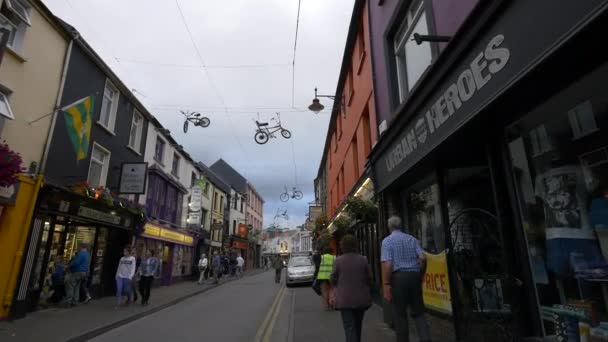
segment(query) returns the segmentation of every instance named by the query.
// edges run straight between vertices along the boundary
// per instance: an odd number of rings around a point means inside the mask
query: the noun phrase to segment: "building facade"
[[[205,165],[199,162],[199,166],[201,170],[201,174],[209,185],[209,193],[211,205],[209,219],[210,235],[207,245],[208,255],[213,255],[214,251],[219,253],[223,251],[223,245],[222,243],[224,234],[228,229],[228,221],[226,218],[227,204],[227,200],[230,190],[230,186]]]
[[[250,228],[249,236],[253,243],[250,244],[250,261],[254,263],[259,268],[261,261],[261,236],[264,222],[263,221],[264,200],[254,187],[252,183],[247,182],[247,193],[246,202],[247,210],[246,222]]]
[[[594,265],[605,264],[604,219],[602,213],[606,160],[604,152],[607,116],[602,85],[608,77],[606,53],[593,48],[608,27],[608,1],[568,2],[557,8],[549,1],[385,1],[370,4],[370,15],[377,112],[381,136],[370,157],[376,193],[380,200],[382,224],[390,215],[399,215],[410,233],[419,238],[429,260],[423,286],[423,296],[432,327],[433,339],[445,341],[466,340],[515,340],[551,338],[581,341],[589,338],[588,328],[575,336],[561,328],[560,322],[566,321],[570,331],[579,331],[579,325],[596,327],[599,321],[576,309],[582,304],[596,306],[601,318],[607,307],[601,289],[603,276],[583,277]]]

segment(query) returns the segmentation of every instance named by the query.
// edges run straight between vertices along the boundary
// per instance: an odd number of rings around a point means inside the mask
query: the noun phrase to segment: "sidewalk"
[[[0,322],[0,341],[31,342],[44,340],[49,342],[60,341],[85,341],[99,334],[138,319],[216,287],[210,281],[200,286],[194,281],[188,281],[169,286],[153,288],[150,300],[150,305],[144,307],[139,304],[132,304],[127,307],[115,309],[116,297],[106,297],[68,309],[60,308],[50,308],[28,314],[25,318],[9,322]],[[263,270],[256,269],[245,273],[245,277],[263,272]],[[237,278],[227,277],[218,286]]]

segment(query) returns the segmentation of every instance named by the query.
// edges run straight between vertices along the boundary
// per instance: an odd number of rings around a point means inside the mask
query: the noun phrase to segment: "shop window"
[[[110,157],[110,152],[95,142],[92,149],[90,162],[87,181],[93,187],[105,186],[109,167]]]
[[[423,0],[417,0],[412,3],[404,16],[403,21],[393,40],[393,44],[394,54],[396,62],[399,97],[400,103],[405,100],[410,90],[415,86],[432,62],[433,57],[431,44],[428,41],[418,45],[413,39],[415,33],[422,35],[429,35],[429,25],[427,21],[427,15]]]
[[[445,250],[445,243],[444,228],[442,223],[439,199],[438,186],[433,176],[420,182],[406,191],[405,210],[407,217],[407,229],[409,233],[415,236],[419,239],[424,250],[433,254],[437,254]]]
[[[608,94],[604,88],[597,86],[608,82],[608,65],[604,65],[585,78],[563,90],[530,112],[507,129],[508,148],[521,219],[526,237],[530,265],[542,314],[568,316],[577,307],[592,307],[600,312],[596,317],[605,318],[608,307],[608,294],[605,287],[608,280],[608,266],[605,259],[608,254],[608,138],[604,131],[608,129]],[[548,139],[553,143],[552,149],[546,153],[539,155],[530,131],[543,124]],[[548,336],[556,333],[559,327],[554,323],[544,319],[544,329]]]

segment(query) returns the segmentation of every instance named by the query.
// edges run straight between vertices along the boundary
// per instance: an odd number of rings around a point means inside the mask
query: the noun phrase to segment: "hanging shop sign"
[[[110,223],[116,225],[120,225],[121,221],[121,217],[112,214],[82,206],[81,205],[78,209],[77,215],[86,218],[92,219],[103,222]]]
[[[242,238],[247,238],[248,236],[248,228],[247,224],[241,223],[238,226],[238,228],[237,235]]]
[[[0,204],[5,205],[14,205],[16,201],[17,196],[20,186],[20,182],[18,182],[14,184],[6,187],[0,187]]]
[[[423,281],[423,299],[426,307],[446,314],[452,314],[451,298],[448,273],[446,253],[444,251],[435,255],[426,252],[427,266]]]
[[[248,249],[248,243],[240,241],[233,241],[233,245],[232,246],[233,248],[242,249]]]
[[[422,94],[427,100],[414,108],[415,100],[411,106],[405,106],[392,125],[398,126],[388,130],[385,138],[389,146],[379,147],[372,157],[373,169],[378,193],[383,190],[428,154],[442,142],[486,108],[491,103],[509,89],[571,38],[577,30],[581,30],[598,15],[608,9],[608,5],[605,0],[592,0],[581,2],[571,2],[560,7],[550,16],[546,16],[546,9],[555,7],[552,0],[512,1],[486,30],[463,56],[453,56],[458,59],[441,78],[442,82],[433,86],[434,91],[429,94]],[[520,23],[523,17],[540,19],[539,24]],[[446,65],[437,65],[437,70],[447,69]],[[455,50],[443,52],[449,54],[456,54]],[[542,32],[536,29],[542,26]]]
[[[201,210],[202,193],[202,189],[200,185],[195,185],[191,188],[190,195],[191,199],[190,200],[189,207],[190,211],[197,212]]]
[[[143,163],[123,163],[121,166],[121,171],[119,183],[119,193],[124,194],[145,194],[147,176],[148,172],[147,173],[148,163]]]
[[[144,225],[144,231],[143,236],[180,244],[191,245],[193,244],[194,240],[192,236],[181,233],[175,231],[149,224]]]
[[[200,226],[201,222],[201,213],[199,212],[191,212],[188,214],[187,223],[190,226]]]

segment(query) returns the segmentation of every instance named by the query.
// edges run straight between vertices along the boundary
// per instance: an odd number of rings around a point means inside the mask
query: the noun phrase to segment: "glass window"
[[[180,159],[181,159],[177,153],[174,153],[172,165],[172,171],[171,171],[174,176],[179,177],[179,165]]]
[[[520,211],[529,253],[529,260],[542,313],[554,313],[564,305],[574,306],[589,305],[602,309],[604,318],[608,305],[608,293],[602,291],[608,276],[608,270],[605,257],[608,253],[608,140],[604,130],[608,129],[608,92],[597,84],[605,84],[608,80],[608,65],[604,65],[543,103],[507,129],[508,147]],[[542,126],[546,141],[552,142],[539,153],[539,144],[531,133]],[[545,331],[548,335],[556,332],[556,325],[544,320]]]
[[[0,92],[0,116],[3,116],[9,119],[14,119],[14,117],[8,98],[4,93]]]
[[[119,93],[116,87],[108,80],[106,80],[106,85],[105,85],[100,114],[99,123],[106,128],[113,131],[114,127],[115,118],[117,110]]]
[[[95,143],[92,150],[88,176],[88,183],[94,187],[105,186],[109,165],[110,153],[105,149],[99,145]]]
[[[15,43],[16,35],[17,37],[18,26],[16,25],[12,22],[2,15],[0,13],[0,28],[6,29],[9,33],[8,32],[9,38],[8,36],[7,44],[9,47],[13,47]]]
[[[161,164],[164,164],[163,161],[165,142],[165,141],[159,137],[157,137],[155,148],[155,152],[154,159]]]
[[[19,0],[6,0],[7,7],[18,17],[24,22],[28,25],[31,25],[30,15],[29,11],[30,11],[29,7],[24,3]]]
[[[394,51],[396,62],[398,82],[400,101],[403,102],[409,92],[415,85],[432,62],[432,51],[430,42],[423,42],[419,45],[413,38],[414,34],[425,35],[429,35],[429,27],[424,9],[424,1],[415,1],[410,7],[403,20],[402,25],[394,38]]]
[[[444,228],[442,223],[439,196],[439,188],[436,180],[432,177],[420,182],[406,191],[405,195],[407,199],[405,200],[407,217],[407,231],[419,239],[424,250],[433,254],[437,254],[445,250],[445,243]]]
[[[129,146],[135,150],[135,151],[140,152],[140,148],[142,136],[143,126],[143,117],[136,109],[133,113],[132,125],[131,126],[129,142]]]

